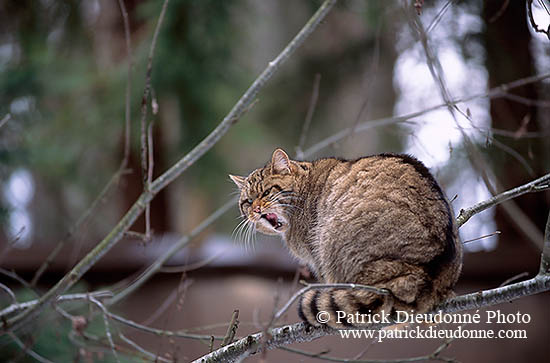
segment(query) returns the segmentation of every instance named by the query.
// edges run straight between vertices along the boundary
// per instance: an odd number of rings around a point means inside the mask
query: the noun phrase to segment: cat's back
[[[401,154],[386,153],[349,160],[333,158],[321,159],[312,163],[312,167],[310,185],[321,184],[323,201],[330,205],[357,203],[367,200],[372,201],[419,202],[423,204],[433,204],[446,205],[445,197],[438,184],[429,171],[420,161],[409,155]]]
[[[352,160],[332,159],[323,159],[313,163],[312,175],[318,174],[316,182],[323,185],[316,187],[321,190],[318,202],[318,230],[320,240],[331,241],[331,246],[326,248],[335,251],[339,248],[362,248],[371,259],[383,258],[397,258],[414,263],[426,263],[446,249],[456,247],[456,231],[453,214],[445,195],[429,171],[420,161],[408,155],[396,154],[381,154]],[[334,244],[336,240],[343,242]]]

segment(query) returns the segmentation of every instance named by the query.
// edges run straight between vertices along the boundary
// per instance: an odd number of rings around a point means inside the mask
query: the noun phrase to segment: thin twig
[[[543,108],[550,108],[550,102],[545,100],[536,99],[532,99],[522,96],[516,94],[506,93],[501,96],[504,98],[528,106],[533,106]]]
[[[169,363],[173,362],[173,360],[169,360],[157,354],[154,354],[146,350],[130,339],[121,333],[119,333],[119,337],[125,342],[141,353],[149,358],[154,362],[162,362]]]
[[[269,63],[267,67],[247,90],[220,124],[215,130],[184,157],[181,159],[162,175],[155,180],[151,187],[151,191],[155,193],[162,189],[191,165],[217,142],[227,131],[242,115],[243,110],[253,101],[258,93],[264,86],[269,81],[282,65],[309,36],[317,27],[330,11],[336,2],[336,0],[325,0],[321,6],[308,22],[277,57]]]
[[[9,253],[15,244],[20,240],[23,235],[24,231],[26,230],[26,226],[22,226],[16,234],[8,241],[0,254],[0,265],[1,265],[4,259]]]
[[[2,283],[0,283],[0,289],[4,290],[10,297],[12,304],[17,304],[17,300],[15,295],[13,291],[8,287]]]
[[[277,320],[285,313],[295,300],[306,292],[310,290],[333,288],[344,289],[351,289],[366,290],[381,295],[389,295],[389,290],[385,289],[369,286],[358,284],[341,283],[329,284],[316,284],[310,284],[297,292],[290,298],[287,302],[275,315],[275,321]]]
[[[500,284],[499,287],[505,286],[513,282],[528,276],[530,274],[527,272],[524,272],[520,273],[507,279]]]
[[[491,237],[502,233],[500,231],[496,231],[489,234],[484,235],[471,239],[463,241],[461,242],[464,244],[470,243],[476,241],[486,238]]]
[[[110,291],[98,291],[94,292],[85,294],[83,293],[63,295],[56,298],[56,303],[80,300],[84,300],[88,299],[88,296],[92,296],[96,298],[103,298],[108,297],[113,295]],[[36,299],[16,304],[13,304],[7,307],[0,311],[0,317],[6,316],[10,314],[30,308],[38,304],[39,300],[40,299]]]
[[[399,116],[366,121],[358,124],[355,130],[356,133],[364,132],[376,127],[385,126],[407,121],[433,111],[452,105],[452,106],[482,98],[488,98],[490,99],[504,97],[507,95],[509,90],[529,84],[538,82],[550,78],[550,73],[544,73],[539,75],[524,78],[495,87],[486,92],[475,94],[467,97],[459,98],[452,100],[447,103],[442,103],[422,110]],[[311,146],[303,152],[304,158],[310,157],[321,150],[336,143],[349,135],[350,128],[346,128],[333,135],[330,136]]]
[[[441,20],[443,16],[450,7],[450,5],[456,0],[448,0],[445,4],[438,12],[432,21],[428,26],[426,30],[427,34],[431,32],[439,23]]]
[[[130,109],[131,103],[131,87],[133,59],[132,54],[131,39],[130,24],[128,14],[123,0],[118,0],[118,2],[123,20],[125,36],[128,64],[128,70],[126,86],[125,101],[125,111],[124,146],[124,151],[121,169],[125,169],[129,160],[130,152],[131,119],[131,113]]]
[[[221,346],[225,346],[232,343],[234,339],[239,323],[238,318],[239,314],[239,310],[235,309],[233,312],[230,322],[228,326],[227,331],[222,341]]]
[[[442,357],[438,357],[435,352],[427,355],[415,357],[407,358],[385,359],[356,359],[342,358],[325,355],[329,352],[324,351],[316,353],[294,348],[284,346],[277,348],[282,350],[301,355],[314,358],[325,361],[335,362],[358,363],[395,363],[418,362],[427,361],[429,360],[448,361],[447,359]]]
[[[144,321],[140,324],[147,326],[153,323],[161,315],[167,310],[170,305],[172,305],[178,296],[178,291],[179,290],[175,289],[170,294],[154,312]]]
[[[166,11],[169,0],[164,0],[162,7],[154,32],[149,51],[146,74],[145,85],[141,103],[141,163],[144,189],[149,191],[148,174],[148,153],[147,151],[149,147],[147,140],[147,131],[146,120],[148,108],[148,101],[151,90],[151,83],[152,67],[156,46],[157,40]]]
[[[543,274],[549,276],[550,276],[550,211],[549,213],[545,228],[544,238],[543,245],[539,274]]]
[[[312,93],[309,105],[304,123],[302,129],[299,140],[298,145],[296,149],[297,158],[301,160],[303,147],[304,147],[306,138],[313,115],[317,105],[320,84],[321,78],[321,73],[316,73],[314,80]]]
[[[352,137],[355,133],[357,126],[365,113],[368,109],[372,98],[370,97],[372,92],[373,85],[375,84],[379,66],[380,58],[381,36],[380,34],[382,29],[383,21],[379,21],[376,33],[374,50],[373,59],[369,73],[372,78],[369,80],[365,96],[355,119],[350,129],[348,137]]]
[[[36,286],[41,276],[53,262],[56,257],[84,223],[91,217],[93,212],[104,200],[111,187],[119,182],[122,176],[130,172],[125,168],[123,169],[119,169],[110,179],[87,209],[79,218],[67,233],[63,239],[57,243],[55,248],[50,253],[45,260],[36,271],[30,283],[32,286]]]
[[[109,304],[113,304],[123,299],[141,286],[151,277],[160,270],[165,263],[176,253],[186,246],[191,240],[202,232],[215,221],[235,205],[237,198],[235,197],[219,208],[188,234],[175,243],[147,268],[139,277],[123,290],[116,294],[109,302]]]
[[[32,350],[25,344],[14,334],[10,332],[8,334],[15,343],[28,355],[39,362],[44,363],[53,363],[53,362],[43,357],[37,353]]]
[[[10,115],[9,113],[5,115],[0,121],[0,128],[2,128],[11,118],[11,113]]]
[[[270,330],[273,328],[276,321],[276,317],[277,307],[279,304],[281,290],[282,280],[280,277],[277,282],[276,290],[275,291],[273,307],[269,321],[264,325],[263,330],[263,341],[260,343],[263,345],[267,343],[267,340],[270,336]],[[267,354],[267,350],[261,348],[262,354],[260,360],[262,362],[266,362]]]
[[[199,269],[209,264],[227,252],[228,248],[212,255],[205,259],[197,262],[181,266],[164,266],[160,268],[159,272],[166,273],[180,273],[187,272]]]
[[[461,209],[457,218],[457,223],[458,227],[462,226],[465,223],[474,215],[480,213],[480,212],[505,201],[530,192],[541,191],[536,187],[545,186],[550,182],[550,173],[544,176],[518,187],[499,194],[492,197],[469,208]]]
[[[19,276],[19,275],[12,271],[10,271],[0,267],[0,273],[13,279],[18,282],[24,287],[32,291],[36,296],[40,296],[40,294],[38,290],[32,286],[25,280]]]
[[[152,120],[149,124],[147,133],[148,137],[147,147],[148,151],[148,159],[147,180],[147,185],[151,184],[153,179],[154,161],[154,155],[153,132],[153,124]],[[146,242],[150,241],[151,237],[151,233],[150,210],[150,204],[148,204],[145,213],[146,230],[145,235],[147,240]]]
[[[490,17],[488,21],[489,23],[493,23],[501,17],[504,12],[505,12],[509,5],[510,0],[504,0],[501,6],[497,12],[494,15]]]
[[[89,207],[79,218],[75,224],[61,241],[57,243],[55,248],[48,256],[35,273],[31,281],[31,285],[35,286],[42,275],[51,264],[55,258],[73,235],[88,218],[103,199],[112,186],[120,181],[121,177],[128,173],[126,169],[128,164],[130,149],[131,119],[130,105],[131,105],[131,77],[133,61],[132,56],[130,28],[128,14],[123,0],[118,0],[123,20],[128,61],[128,71],[125,98],[125,115],[124,138],[124,152],[122,160],[118,170],[110,179],[102,190]]]
[[[138,330],[159,336],[166,337],[170,337],[185,338],[189,339],[207,341],[210,339],[211,335],[190,334],[184,331],[171,331],[154,328],[149,327],[138,323],[106,310],[107,316],[113,320]],[[219,336],[215,336],[215,340],[221,340],[224,338]]]
[[[214,336],[211,336],[209,346],[209,352],[212,352],[213,350],[215,340]]]
[[[114,343],[110,329],[110,327],[108,319],[108,312],[105,306],[99,301],[92,296],[89,296],[89,301],[93,302],[96,305],[101,309],[103,313],[103,317],[105,328],[106,335],[111,348],[113,354],[117,362],[120,363],[117,352],[117,349]]]

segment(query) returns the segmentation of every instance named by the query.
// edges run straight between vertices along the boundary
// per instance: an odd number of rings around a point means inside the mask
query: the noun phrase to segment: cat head
[[[255,170],[246,177],[229,175],[240,191],[239,207],[242,215],[248,222],[253,224],[257,230],[265,234],[272,235],[283,234],[288,230],[291,215],[296,212],[298,208],[296,204],[298,197],[295,189],[299,178],[307,172],[307,163],[292,161],[282,149],[276,149],[272,155],[271,161],[265,167]]]

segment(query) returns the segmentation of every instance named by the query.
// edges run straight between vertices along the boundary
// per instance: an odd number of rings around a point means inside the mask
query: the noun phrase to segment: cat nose
[[[256,213],[261,213],[261,209],[260,206],[255,206],[257,207],[254,207],[253,211]]]

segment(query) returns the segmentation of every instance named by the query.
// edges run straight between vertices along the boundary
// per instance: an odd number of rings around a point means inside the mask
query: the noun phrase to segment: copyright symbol
[[[316,319],[319,323],[323,324],[327,323],[330,319],[330,313],[326,311],[319,311],[316,315]]]

